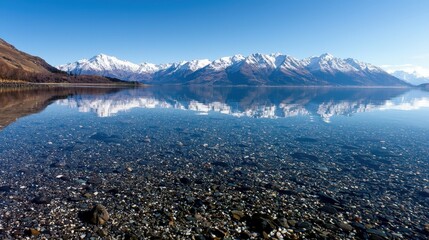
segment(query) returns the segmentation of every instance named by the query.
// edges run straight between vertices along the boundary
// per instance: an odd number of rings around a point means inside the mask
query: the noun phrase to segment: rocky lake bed
[[[329,123],[306,116],[277,119],[237,117],[215,112],[203,115],[176,109],[143,109],[131,110],[111,117],[99,118],[93,114],[78,112],[59,104],[53,104],[41,113],[23,118],[0,131],[0,239],[38,238],[43,239],[427,239],[429,235],[429,129],[393,122],[374,121],[357,117],[341,117]]]

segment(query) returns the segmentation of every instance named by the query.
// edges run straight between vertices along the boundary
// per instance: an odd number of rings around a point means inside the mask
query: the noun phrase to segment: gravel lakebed
[[[268,124],[263,120],[224,118],[214,116],[199,116],[197,121],[185,114],[181,119],[161,117],[154,114],[128,119],[124,117],[98,121],[112,121],[110,125],[101,122],[89,122],[85,125],[78,119],[34,125],[34,119],[27,120],[3,130],[0,152],[0,238],[79,239],[426,239],[429,235],[429,195],[427,147],[417,141],[399,145],[405,133],[399,129],[386,138],[385,130],[378,127],[347,129],[355,134],[310,124],[295,130],[296,126],[279,122]],[[425,138],[425,133],[413,135],[417,139]],[[56,127],[61,130],[49,131],[50,127]],[[148,124],[141,126],[142,119]]]

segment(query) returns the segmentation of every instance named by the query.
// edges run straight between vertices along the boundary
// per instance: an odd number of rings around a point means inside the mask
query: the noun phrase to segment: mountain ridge
[[[137,64],[100,53],[89,60],[85,59],[58,66],[60,70],[74,74],[92,74],[119,78],[123,80],[142,82],[148,84],[172,84],[187,85],[192,84],[215,85],[312,85],[357,86],[409,86],[409,84],[389,74],[380,67],[351,58],[341,59],[328,53],[299,60],[289,55],[279,53],[267,54],[256,53],[246,56],[239,54],[213,60],[203,59],[164,64],[141,63]]]
[[[110,84],[112,83],[123,82],[116,79],[111,79],[100,76],[87,76],[89,75],[72,76],[52,66],[40,57],[34,56],[19,50],[4,40],[0,38],[0,83],[37,83],[88,83],[92,84],[97,83]]]

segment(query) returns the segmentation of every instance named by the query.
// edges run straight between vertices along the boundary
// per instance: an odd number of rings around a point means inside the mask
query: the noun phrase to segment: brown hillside
[[[40,57],[33,56],[24,52],[20,51],[10,44],[0,38],[0,80],[21,80],[34,83],[62,83],[60,82],[69,83],[110,83],[123,82],[118,80],[97,76],[81,75],[83,76],[70,76],[66,73],[61,71],[50,65]]]

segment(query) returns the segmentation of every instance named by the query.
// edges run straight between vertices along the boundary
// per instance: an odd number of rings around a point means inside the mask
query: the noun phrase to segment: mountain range
[[[396,65],[398,66],[392,65],[385,65],[381,66],[385,71],[394,76],[398,78],[414,85],[418,85],[426,83],[429,83],[429,70],[419,66],[415,66],[407,64],[405,65]]]
[[[136,81],[148,84],[207,85],[263,85],[334,86],[408,86],[409,84],[391,75],[379,67],[350,58],[344,59],[338,58],[326,53],[319,56],[307,58],[300,60],[288,55],[278,53],[274,54],[262,54],[256,53],[248,56],[236,55],[211,61],[207,59],[186,61],[176,63],[160,64],[145,63],[137,64],[104,54],[100,54],[89,59],[84,59],[79,61],[58,66],[60,70],[76,75],[87,74],[111,77],[129,81]]]
[[[18,81],[22,82],[53,83],[63,82],[76,83],[112,83],[123,82],[116,79],[111,79],[100,76],[90,76],[86,75],[72,76],[50,65],[44,60],[42,58],[30,55],[17,49],[12,45],[0,38],[0,83],[13,81],[14,82]]]

